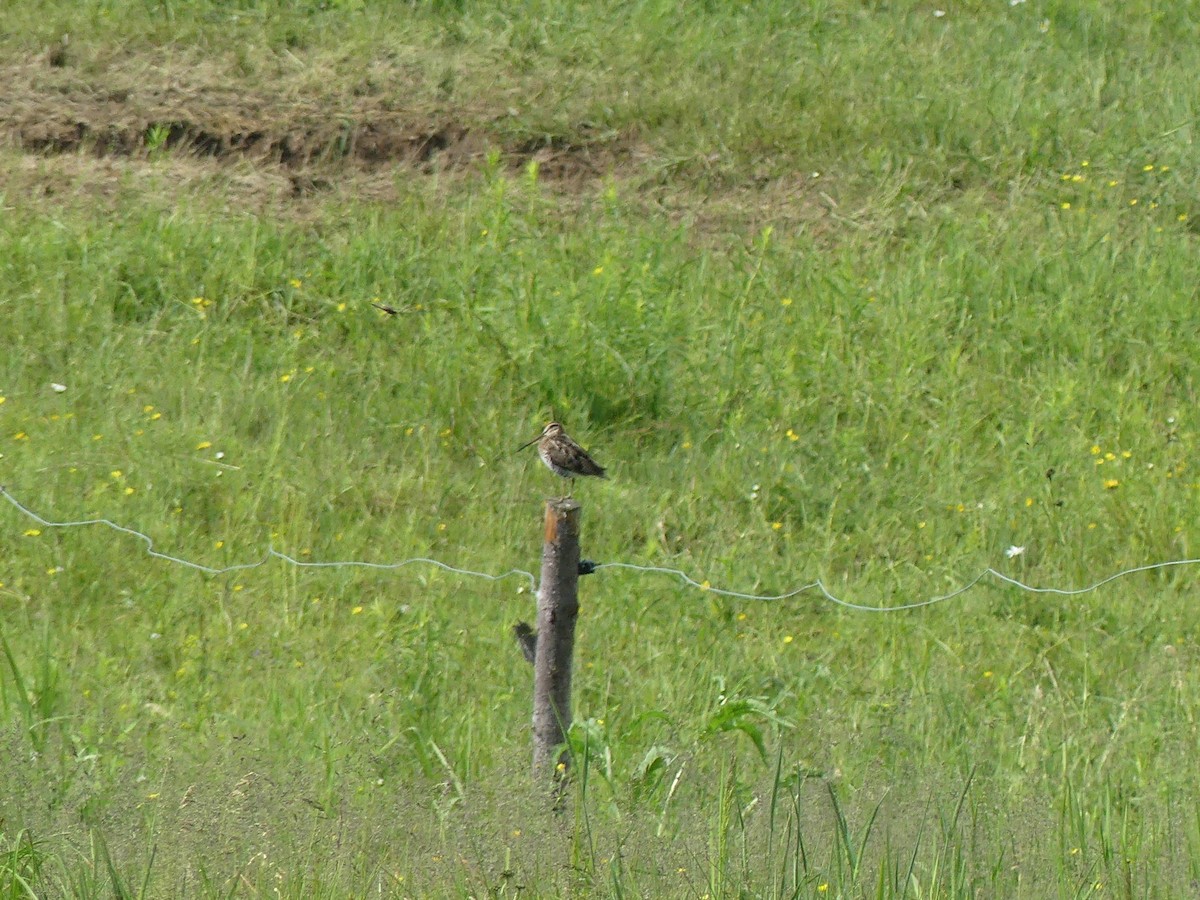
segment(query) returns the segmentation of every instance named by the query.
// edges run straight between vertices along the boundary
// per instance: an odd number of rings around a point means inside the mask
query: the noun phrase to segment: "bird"
[[[539,457],[552,472],[571,481],[580,476],[607,477],[605,468],[597,464],[586,451],[567,435],[562,425],[556,422],[547,424],[540,435],[520,447],[518,451],[536,443]]]

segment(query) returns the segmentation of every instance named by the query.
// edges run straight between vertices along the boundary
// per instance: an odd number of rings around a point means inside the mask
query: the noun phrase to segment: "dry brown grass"
[[[249,78],[238,54],[217,57],[157,47],[121,56],[78,58],[41,51],[0,66],[0,80],[10,87],[0,96],[0,145],[8,148],[6,165],[0,167],[0,190],[97,204],[127,191],[165,190],[214,196],[246,210],[305,218],[316,204],[330,199],[388,202],[396,198],[405,180],[435,176],[444,187],[482,170],[490,153],[514,173],[535,162],[544,188],[559,196],[567,210],[595,196],[607,179],[626,185],[646,208],[694,224],[701,235],[751,234],[761,225],[836,228],[829,175],[814,180],[809,173],[735,183],[706,176],[703,159],[680,167],[636,135],[595,132],[583,122],[572,136],[528,137],[509,127],[513,109],[440,99],[415,66],[383,56],[363,62],[355,78],[344,71],[346,61],[318,55],[303,61],[290,55],[262,57]],[[162,143],[156,148],[151,136],[156,128]]]

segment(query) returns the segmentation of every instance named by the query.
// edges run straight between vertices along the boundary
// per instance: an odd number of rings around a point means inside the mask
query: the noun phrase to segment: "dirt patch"
[[[50,53],[0,66],[0,143],[10,161],[0,167],[0,189],[35,196],[103,200],[129,188],[164,191],[192,190],[249,208],[302,219],[329,197],[388,202],[401,194],[407,174],[468,178],[481,171],[492,153],[513,173],[536,161],[539,178],[567,209],[594,196],[599,180],[612,177],[652,213],[695,224],[699,233],[740,240],[767,225],[821,229],[835,227],[827,177],[816,182],[806,171],[773,178],[730,179],[711,169],[712,160],[667,162],[634,132],[622,133],[584,123],[564,133],[529,136],[529,127],[512,107],[476,108],[467,103],[456,106],[403,67],[368,63],[372,86],[366,87],[340,73],[311,66],[294,73],[282,68],[242,78],[231,59],[142,57],[67,62]]]
[[[138,82],[136,75],[88,77],[40,59],[0,68],[0,82],[10,86],[0,97],[0,141],[27,153],[43,156],[80,153],[98,157],[150,158],[168,151],[226,163],[251,162],[278,166],[295,173],[302,191],[320,187],[336,169],[369,170],[402,167],[428,172],[477,167],[490,151],[499,151],[503,160],[515,168],[537,159],[543,178],[571,180],[596,177],[629,157],[633,142],[620,137],[505,141],[502,129],[488,126],[504,117],[445,109],[429,110],[419,100],[406,107],[393,96],[347,94],[319,97],[298,95],[294,90],[233,89],[224,84],[150,78]]]
[[[7,141],[24,151],[37,154],[85,152],[99,156],[146,157],[160,151],[180,151],[221,161],[262,160],[297,170],[336,161],[372,166],[401,164],[428,167],[460,164],[481,154],[483,142],[466,127],[449,122],[418,121],[359,107],[334,118],[321,116],[315,110],[294,104],[283,106],[261,98],[194,96],[183,102],[147,90],[136,96],[101,97],[75,94],[55,97],[24,97],[20,103],[0,102],[0,128]]]

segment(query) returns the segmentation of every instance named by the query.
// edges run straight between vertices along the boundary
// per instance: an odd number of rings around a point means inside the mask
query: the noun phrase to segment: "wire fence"
[[[1075,596],[1092,592],[1115,581],[1135,574],[1200,564],[1200,558],[1187,558],[1146,564],[1119,570],[1094,582],[1076,588],[1046,587],[1027,584],[990,566],[952,591],[913,602],[888,606],[865,605],[837,597],[819,578],[783,593],[761,594],[732,590],[713,586],[706,580],[698,580],[679,568],[614,561],[595,563],[593,570],[628,570],[650,575],[663,575],[676,579],[689,588],[719,596],[750,601],[781,602],[815,590],[826,601],[841,607],[860,612],[897,612],[928,607],[954,599],[968,592],[989,578],[1030,593]],[[299,568],[319,569],[356,568],[379,570],[397,570],[416,565],[425,565],[461,576],[495,582],[516,578],[524,580],[531,591],[537,592],[537,579],[533,573],[515,568],[496,574],[458,567],[430,557],[413,557],[390,563],[355,560],[327,561],[311,561],[299,560],[270,546],[259,561],[217,567],[210,566],[157,550],[153,538],[145,533],[104,518],[62,521],[48,519],[25,505],[4,487],[0,485],[0,495],[27,518],[46,528],[72,528],[102,526],[142,541],[148,556],[214,576],[260,568],[274,559]]]

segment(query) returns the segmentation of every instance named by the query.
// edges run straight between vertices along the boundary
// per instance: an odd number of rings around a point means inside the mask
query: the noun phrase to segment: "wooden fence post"
[[[550,499],[545,504],[545,538],[537,603],[537,631],[534,652],[533,771],[535,779],[557,778],[565,772],[568,757],[555,758],[554,751],[564,740],[572,720],[570,699],[575,627],[579,609],[577,592],[580,552],[580,504],[572,499]]]

